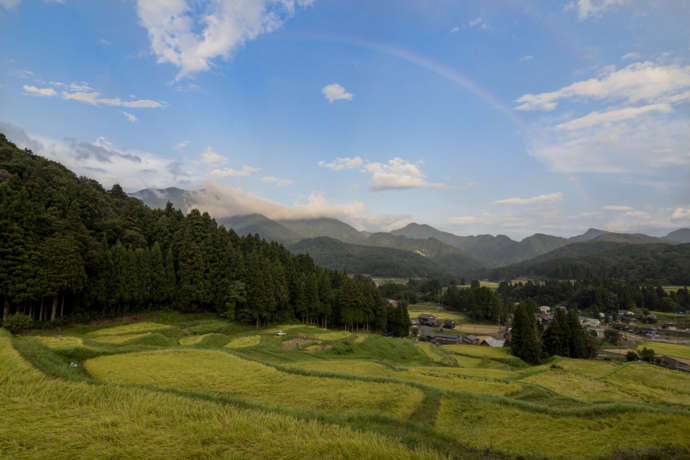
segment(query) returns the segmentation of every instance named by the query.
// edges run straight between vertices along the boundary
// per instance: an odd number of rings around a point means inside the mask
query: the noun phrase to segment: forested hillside
[[[490,279],[503,280],[526,276],[533,276],[557,279],[598,279],[609,278],[641,283],[686,285],[690,284],[690,244],[669,245],[665,244],[629,244],[600,241],[569,245],[528,261],[502,268],[492,270],[487,274]]]
[[[195,210],[186,215],[170,206],[154,211],[137,199],[128,197],[117,184],[107,191],[94,180],[77,176],[60,164],[19,149],[0,134],[0,293],[3,303],[3,318],[14,312],[26,313],[38,322],[66,317],[85,319],[118,315],[156,308],[171,308],[187,312],[214,311],[231,319],[254,324],[292,319],[329,326],[363,326],[382,331],[396,331],[397,323],[404,322],[397,309],[390,308],[372,283],[315,266],[310,256],[292,254],[279,244],[266,242],[254,236],[239,237],[235,232],[218,225],[212,218]]]
[[[333,269],[350,273],[362,273],[375,276],[410,277],[445,278],[449,276],[448,270],[425,257],[411,252],[399,249],[349,244],[327,237],[321,237],[302,241],[290,247],[290,251],[301,254],[308,254],[313,257],[317,264]]]

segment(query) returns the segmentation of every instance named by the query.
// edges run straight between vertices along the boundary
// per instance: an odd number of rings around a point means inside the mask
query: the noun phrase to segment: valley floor
[[[529,366],[502,349],[465,345],[434,346],[427,343],[290,324],[256,330],[210,317],[160,313],[126,324],[103,324],[65,329],[60,334],[13,336],[0,329],[0,458],[166,458],[181,457],[212,458],[516,458],[592,458],[646,455],[673,458],[690,457],[690,375],[638,362],[592,361],[557,358],[542,366]]]

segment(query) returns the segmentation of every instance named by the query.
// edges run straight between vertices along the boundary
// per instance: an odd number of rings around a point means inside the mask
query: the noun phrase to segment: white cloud
[[[646,219],[650,219],[650,215],[646,212],[639,210],[632,210],[624,213],[626,216],[635,217]]]
[[[472,216],[459,216],[455,217],[448,218],[448,222],[452,224],[459,224],[457,225],[465,224],[474,223],[478,222],[479,218]]]
[[[134,123],[137,121],[137,117],[134,115],[125,111],[120,112],[122,113],[129,122]]]
[[[9,10],[17,6],[21,1],[22,0],[0,0],[0,6],[1,6]]]
[[[579,20],[584,20],[593,17],[601,16],[604,12],[612,7],[622,5],[628,2],[630,0],[576,0],[566,6],[567,9],[576,9],[577,11]]]
[[[228,161],[226,157],[215,152],[211,147],[207,147],[206,151],[201,155],[204,162],[211,165],[216,165],[225,163]]]
[[[634,63],[620,70],[613,68],[606,69],[599,77],[573,83],[556,91],[536,94],[525,94],[517,99],[517,110],[554,110],[560,101],[565,99],[623,101],[630,103],[644,102],[653,103],[662,103],[671,101],[690,89],[690,66],[668,65],[660,65],[647,61],[639,63]]]
[[[231,168],[219,169],[212,170],[210,173],[212,176],[223,177],[246,177],[261,170],[247,165],[244,165],[241,170],[236,170]]]
[[[672,221],[686,220],[690,221],[690,206],[689,208],[685,208],[677,207],[673,212],[671,218]]]
[[[482,19],[481,17],[478,17],[474,19],[469,21],[468,26],[471,28],[476,27],[482,25],[483,20]]]
[[[107,188],[116,183],[121,184],[125,190],[132,191],[150,187],[163,188],[173,186],[190,186],[202,183],[204,174],[191,167],[187,168],[151,152],[117,147],[101,136],[94,141],[80,141],[73,139],[57,139],[35,135],[29,135],[17,126],[6,123],[0,123],[0,131],[21,148],[29,148],[35,152],[52,160],[59,161],[75,173],[96,179]]]
[[[295,11],[295,6],[307,6],[312,4],[314,0],[213,0],[203,3],[190,0],[137,0],[137,9],[141,24],[148,32],[152,50],[157,57],[159,63],[170,63],[179,68],[178,80],[191,74],[208,70],[216,58],[227,59],[244,43],[259,36],[277,30]]]
[[[353,169],[361,167],[364,161],[358,156],[357,157],[349,158],[350,157],[337,158],[333,161],[329,162],[321,161],[318,162],[318,166],[330,169],[335,171],[339,171],[347,169]]]
[[[671,104],[653,104],[651,105],[636,107],[627,107],[620,109],[612,110],[605,112],[592,112],[585,116],[557,125],[555,129],[575,130],[592,127],[597,125],[631,119],[650,112],[658,112],[667,113],[672,111]]]
[[[364,167],[364,171],[371,174],[370,188],[377,191],[381,190],[400,189],[428,187],[435,188],[444,188],[445,184],[427,182],[424,176],[417,165],[406,160],[396,157],[386,163],[375,162],[371,163],[367,163]]]
[[[624,205],[606,205],[602,207],[602,209],[610,211],[616,211],[620,212],[627,211],[632,211],[633,209],[632,207]]]
[[[51,81],[47,83],[56,88],[62,88],[61,98],[65,100],[72,100],[97,106],[101,105],[130,108],[159,108],[165,105],[160,102],[148,99],[132,100],[122,100],[119,98],[102,98],[100,92],[94,90],[87,82],[73,82],[69,84],[57,81]],[[44,96],[56,96],[57,92],[52,88],[39,88],[29,85],[24,85],[23,88],[26,93]]]
[[[353,94],[346,91],[344,87],[336,83],[322,87],[322,92],[324,95],[331,103],[337,100],[352,100]]]
[[[190,141],[188,140],[183,140],[175,145],[174,148],[177,150],[181,150],[187,147],[190,143]]]
[[[623,60],[636,60],[640,59],[641,56],[640,53],[634,52],[630,52],[628,53],[627,53],[620,58]]]
[[[57,95],[56,91],[52,88],[40,88],[30,85],[24,85],[23,87],[24,91],[28,94],[40,96],[44,96],[51,97]]]
[[[631,119],[585,127],[573,130],[544,128],[533,139],[529,148],[530,154],[548,164],[552,170],[560,172],[596,172],[603,173],[644,172],[649,173],[651,168],[690,165],[690,129],[690,118],[683,115],[669,121],[650,112]]]
[[[549,194],[543,194],[538,196],[526,198],[514,197],[509,198],[496,201],[497,204],[509,204],[524,205],[538,203],[552,203],[556,201],[560,201],[563,196],[561,192]]]
[[[282,187],[287,186],[293,184],[293,181],[289,179],[282,179],[272,176],[265,176],[261,178],[261,181],[267,183],[272,183],[279,187]]]
[[[102,105],[131,108],[159,108],[163,106],[162,103],[152,100],[145,99],[129,101],[124,101],[119,98],[104,98],[100,97],[100,93],[96,91],[86,92],[72,92],[62,91],[62,98],[66,100],[72,100],[85,103],[96,106]]]
[[[455,33],[459,32],[460,28],[459,26],[457,26],[453,27],[450,31],[451,33]]]

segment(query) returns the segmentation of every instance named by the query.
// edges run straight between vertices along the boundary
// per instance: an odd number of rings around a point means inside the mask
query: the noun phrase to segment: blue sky
[[[367,230],[390,230],[415,220],[459,234],[503,233],[518,239],[536,232],[571,236],[592,227],[659,234],[690,224],[690,4],[671,0],[465,1],[193,0],[0,0],[0,129],[16,142],[110,186],[117,181],[129,192],[148,187],[204,188],[198,206],[217,216],[261,212],[272,218],[333,216]]]

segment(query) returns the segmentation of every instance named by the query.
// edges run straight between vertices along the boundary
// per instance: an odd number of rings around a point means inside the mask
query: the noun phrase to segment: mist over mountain
[[[330,268],[356,273],[385,276],[427,276],[456,277],[483,274],[490,277],[513,276],[547,276],[593,270],[593,264],[610,266],[599,258],[591,259],[602,251],[612,255],[617,251],[626,252],[629,245],[650,245],[655,248],[662,248],[667,245],[690,242],[690,229],[679,229],[662,238],[639,234],[616,233],[593,228],[580,235],[568,238],[538,233],[517,241],[505,235],[481,235],[461,236],[439,230],[427,224],[412,223],[394,231],[372,233],[358,230],[351,225],[332,217],[272,219],[258,213],[216,218],[218,223],[232,229],[239,235],[257,234],[264,239],[284,244],[294,253],[309,253],[318,263]],[[169,200],[176,207],[188,213],[207,192],[191,192],[176,188],[162,189],[144,189],[132,194],[151,207],[163,208]],[[656,254],[655,250],[646,250],[645,254]],[[559,265],[561,270],[554,270],[553,265]],[[231,202],[225,209],[233,210]],[[245,211],[245,207],[238,207],[240,212]]]

